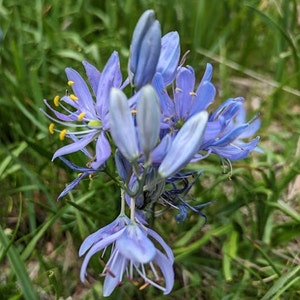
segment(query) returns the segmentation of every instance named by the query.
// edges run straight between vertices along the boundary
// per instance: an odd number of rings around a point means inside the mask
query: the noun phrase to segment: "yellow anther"
[[[73,101],[77,101],[78,100],[78,96],[77,98],[74,94],[70,94],[69,96]]]
[[[70,86],[72,86],[74,83],[74,81],[70,80],[66,83]]]
[[[192,91],[193,92],[188,93],[192,96],[197,96],[197,94],[196,93]]]
[[[98,127],[102,125],[102,123],[98,120],[92,120],[88,122],[88,126],[93,127]]]
[[[87,113],[83,112],[79,114],[77,119],[79,120],[77,121],[82,121],[86,114]]]
[[[59,134],[59,138],[60,140],[64,140],[65,137],[67,132],[67,129],[63,129]]]
[[[137,110],[133,110],[135,109],[131,110],[131,112],[134,116],[135,115],[137,114]]]
[[[58,95],[56,95],[53,100],[54,101],[54,105],[57,106],[59,106],[59,102],[60,98]]]
[[[150,285],[151,284],[147,282],[145,283],[140,287],[139,286],[139,290],[143,290],[144,289]]]
[[[50,123],[49,127],[48,128],[50,133],[53,134],[54,134],[54,123]]]

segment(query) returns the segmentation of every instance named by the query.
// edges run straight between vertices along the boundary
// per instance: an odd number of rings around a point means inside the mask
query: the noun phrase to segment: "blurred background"
[[[174,219],[176,212],[168,210],[154,222],[154,227],[174,250],[176,279],[174,289],[167,299],[300,299],[300,237],[299,193],[300,189],[300,117],[300,3],[296,0],[148,0],[77,0],[38,0],[34,1],[0,0],[0,219],[0,299],[102,299],[102,281],[99,277],[104,265],[96,256],[89,266],[92,280],[84,286],[78,278],[82,259],[78,258],[78,248],[88,234],[111,222],[118,213],[119,191],[110,179],[103,174],[81,183],[79,188],[57,202],[57,197],[64,187],[77,176],[59,161],[50,162],[55,150],[65,144],[48,132],[49,121],[38,109],[44,106],[43,99],[51,100],[56,95],[65,93],[67,81],[64,71],[65,67],[72,67],[84,75],[82,60],[87,60],[101,70],[114,49],[119,52],[123,73],[125,78],[131,36],[137,20],[144,10],[153,8],[164,32],[177,30],[181,38],[181,55],[190,50],[185,63],[194,67],[199,82],[208,61],[214,66],[213,82],[219,90],[214,105],[219,105],[229,97],[245,96],[249,120],[257,113],[261,112],[262,126],[258,133],[263,154],[254,153],[247,159],[233,163],[233,171],[224,169],[218,158],[212,156],[193,167],[204,171],[189,196],[192,205],[213,200],[217,202],[204,209],[208,223],[203,227],[203,219],[197,215],[190,214],[184,223],[178,225]],[[122,287],[116,289],[109,299],[164,299],[160,292],[151,287],[141,291],[125,279]]]

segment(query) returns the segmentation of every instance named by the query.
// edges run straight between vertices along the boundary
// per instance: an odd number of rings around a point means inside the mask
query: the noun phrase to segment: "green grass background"
[[[191,214],[183,224],[175,224],[173,211],[169,211],[155,221],[154,228],[163,236],[174,251],[176,280],[173,292],[166,297],[150,286],[141,292],[128,281],[113,293],[110,299],[262,299],[300,299],[300,215],[299,211],[300,131],[300,3],[296,0],[159,0],[93,0],[38,0],[34,1],[0,0],[0,193],[1,204],[0,211],[0,291],[1,299],[101,299],[102,281],[98,275],[104,266],[96,257],[91,261],[89,272],[94,275],[89,285],[83,285],[79,280],[80,260],[77,253],[82,240],[90,233],[112,221],[118,212],[119,193],[113,183],[103,175],[84,181],[79,188],[57,203],[56,197],[68,182],[77,176],[57,161],[50,163],[53,152],[64,143],[47,131],[49,122],[39,111],[44,98],[51,99],[57,94],[63,95],[67,87],[64,67],[72,67],[84,74],[81,61],[85,59],[102,69],[112,50],[120,52],[121,65],[125,75],[131,35],[137,19],[145,9],[152,8],[161,22],[163,33],[176,29],[180,33],[182,54],[190,50],[186,63],[194,67],[200,81],[206,62],[212,62],[215,71],[213,81],[218,88],[217,105],[229,97],[245,96],[250,119],[259,110],[262,115],[262,125],[259,133],[264,154],[253,154],[247,159],[234,163],[231,176],[214,156],[192,167],[205,170],[192,192],[191,201],[196,204],[212,200],[218,201],[205,209],[208,219],[207,225],[202,228],[203,219]]]

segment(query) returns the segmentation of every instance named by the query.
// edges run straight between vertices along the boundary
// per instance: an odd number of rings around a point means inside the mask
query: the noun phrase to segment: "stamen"
[[[72,86],[74,83],[74,81],[70,80],[66,83],[70,86]]]
[[[50,133],[53,134],[54,134],[54,125],[55,127],[54,123],[50,123],[49,127],[48,128]]]
[[[77,101],[78,100],[78,96],[77,98],[74,94],[70,94],[69,96],[73,101]]]
[[[65,137],[67,132],[67,129],[63,129],[59,134],[59,138],[60,140],[64,140]]]
[[[132,111],[131,109],[131,113],[134,115],[138,114],[137,113],[137,110],[133,109]]]
[[[139,290],[143,290],[144,289],[150,285],[151,284],[147,282],[143,284],[139,289]]]
[[[77,119],[79,120],[77,121],[82,121],[86,114],[87,113],[83,112],[79,114]]]
[[[177,87],[175,88],[175,92],[179,92],[178,93],[183,91],[183,90]]]
[[[60,98],[58,95],[56,95],[53,100],[55,106],[59,106],[59,102]]]
[[[192,96],[197,96],[197,94],[196,93],[192,91],[192,92],[189,93],[191,97]]]

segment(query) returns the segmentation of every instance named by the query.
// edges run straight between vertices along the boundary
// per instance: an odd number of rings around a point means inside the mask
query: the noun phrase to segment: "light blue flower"
[[[163,77],[160,73],[156,73],[152,83],[159,97],[163,117],[161,127],[171,130],[178,130],[188,118],[204,110],[207,110],[208,106],[213,102],[216,92],[214,85],[210,82],[212,75],[212,65],[207,64],[205,72],[201,81],[195,90],[195,75],[193,67],[179,67],[177,71],[175,82],[175,87],[171,96],[167,92]]]
[[[170,293],[174,283],[174,272],[173,267],[174,257],[170,248],[156,232],[128,219],[126,216],[120,216],[111,224],[103,228],[86,238],[81,247],[79,252],[80,256],[86,254],[81,268],[80,277],[83,282],[85,281],[86,271],[88,263],[91,257],[98,252],[105,251],[108,246],[112,245],[110,257],[103,272],[105,278],[103,286],[103,296],[108,297],[116,287],[122,283],[124,272],[133,281],[137,276],[142,278],[146,284],[152,285],[161,290],[166,294]],[[157,266],[164,278],[165,286],[160,285],[161,279],[157,271]],[[165,253],[157,249],[149,237],[159,244]],[[153,278],[149,278],[148,268],[151,272]]]
[[[71,68],[66,68],[68,83],[71,87],[74,93],[68,93],[59,100],[59,96],[55,97],[54,104],[61,108],[62,112],[55,109],[45,100],[46,106],[51,110],[55,117],[53,117],[43,111],[53,122],[52,126],[50,130],[53,133],[58,130],[61,140],[66,137],[71,139],[72,143],[57,150],[54,154],[52,160],[58,157],[79,151],[84,152],[89,159],[91,168],[96,169],[105,163],[111,153],[111,148],[106,136],[106,132],[109,128],[108,114],[109,94],[112,87],[116,87],[121,88],[122,80],[118,53],[114,51],[104,68],[102,74],[93,66],[87,62],[83,62],[92,90],[93,96],[87,84],[78,72]],[[95,142],[94,153],[90,151],[87,147],[91,142]],[[56,129],[55,123],[61,125],[62,129]]]
[[[261,123],[258,113],[254,118],[247,122],[246,119],[246,112],[244,104],[244,99],[239,97],[240,98],[231,98],[226,101],[213,112],[210,114],[206,131],[204,135],[203,142],[200,149],[207,151],[208,154],[213,153],[223,158],[231,160],[239,160],[247,157],[249,153],[255,150],[260,151],[257,146],[260,137],[256,137],[248,142],[247,140],[252,137],[259,128]]]

